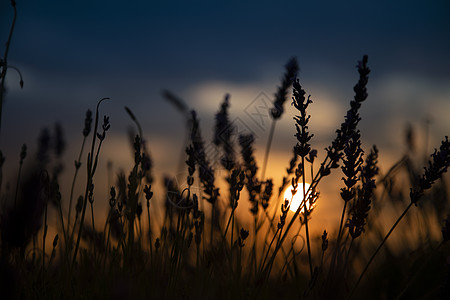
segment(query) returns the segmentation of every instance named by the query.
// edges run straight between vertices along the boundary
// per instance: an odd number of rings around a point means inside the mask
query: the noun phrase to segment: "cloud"
[[[199,110],[201,114],[211,115],[217,112],[225,94],[228,93],[231,95],[231,118],[235,117],[239,117],[246,121],[246,113],[254,102],[263,93],[267,102],[267,106],[271,106],[272,96],[275,92],[276,87],[276,83],[266,84],[262,83],[254,84],[250,83],[242,84],[238,84],[221,81],[210,81],[200,83],[191,89],[188,93],[190,98],[193,99],[192,105]],[[342,104],[338,101],[334,99],[332,94],[326,91],[326,87],[317,84],[307,87],[312,94],[311,98],[313,102],[309,107],[308,113],[312,115],[310,125],[313,130],[317,132],[324,133],[330,132],[334,133],[334,129],[338,126],[343,118],[345,110]],[[287,100],[285,104],[285,112],[279,124],[280,134],[285,134],[286,130],[290,135],[294,130],[293,117],[298,113],[291,104],[291,100],[292,92],[289,92]],[[265,127],[271,121],[266,119]],[[249,127],[256,126],[250,122]]]
[[[240,110],[245,108],[261,91],[261,87],[256,85],[244,84],[236,84],[223,81],[207,81],[198,84],[188,91],[188,96],[193,100],[192,103],[193,107],[206,114],[212,114],[216,113],[226,93],[231,94],[231,110]]]
[[[399,148],[404,147],[404,141],[403,137],[405,125],[409,123],[420,129],[419,132],[423,142],[424,131],[424,124],[426,120],[430,120],[430,133],[431,143],[436,143],[441,140],[444,136],[449,134],[450,122],[448,115],[450,111],[450,78],[444,78],[437,80],[424,77],[412,76],[408,74],[390,74],[373,82],[370,89],[369,97],[362,110],[363,121],[365,128],[377,143],[382,144],[390,148]],[[367,117],[367,121],[363,120]]]

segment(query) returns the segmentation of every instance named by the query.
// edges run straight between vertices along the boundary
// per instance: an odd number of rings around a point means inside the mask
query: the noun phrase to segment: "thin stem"
[[[70,221],[71,213],[73,198],[75,184],[78,172],[80,168],[81,163],[81,159],[84,147],[85,146],[86,136],[84,136],[82,144],[78,158],[77,162],[75,164],[75,168],[76,168],[74,176],[72,182],[71,188],[69,201],[68,218],[67,227],[67,231],[69,231],[70,227]]]
[[[269,227],[265,236],[267,237],[270,232],[271,230],[275,236],[276,235],[278,230],[279,230],[277,226],[276,228],[271,222],[269,225]],[[266,247],[268,243],[266,241],[263,246],[262,255],[263,256],[266,251]],[[287,257],[286,254],[285,250],[282,247],[282,254],[285,256],[283,257]],[[265,211],[265,215],[266,219],[270,219],[269,218],[267,211]],[[260,264],[260,269],[261,271],[262,267]],[[263,259],[263,257],[261,257],[261,262]],[[269,244],[272,245],[273,242]],[[268,255],[267,252],[266,255]],[[269,248],[270,250],[270,247]]]
[[[101,103],[106,100],[110,98],[102,98],[97,105],[96,111],[95,124],[93,134],[93,138],[91,147],[91,151],[88,155],[87,174],[87,182],[85,191],[85,195],[83,203],[82,213],[80,223],[77,240],[73,257],[72,263],[72,267],[74,266],[79,248],[85,215],[88,198],[89,192],[93,183],[93,178],[95,171],[95,167],[97,163],[98,157],[98,151],[95,160],[95,164],[94,161],[94,156],[93,158],[95,147],[95,143],[97,136],[98,123],[99,115],[99,107]]]
[[[254,266],[255,274],[257,270],[256,261],[257,259],[256,254],[256,250],[257,236],[258,232],[257,223],[257,215],[255,215],[254,222],[254,240],[252,248],[252,259],[251,261]]]
[[[288,184],[289,180],[286,178],[289,178],[292,173],[293,164],[296,164],[297,160],[297,155],[294,149],[294,157],[292,160],[291,158],[290,167],[286,169],[287,171],[287,177],[285,177],[279,189],[278,194],[275,205],[274,206],[273,213],[271,217],[269,217],[268,213],[265,211],[267,217],[270,221],[269,222],[269,226],[266,232],[266,237],[270,232],[271,229],[274,233],[276,229],[273,224],[279,208],[281,202],[283,197],[281,195],[283,191]],[[264,254],[265,249],[266,248],[263,248],[263,252]],[[311,178],[312,180],[313,176],[311,173]],[[265,247],[266,243],[265,242],[264,246]],[[313,169],[311,169],[312,173]]]
[[[273,252],[270,260],[269,263],[273,263],[274,260],[277,253],[280,249],[289,231],[299,214],[303,205],[305,205],[305,199],[303,199],[294,215],[288,225],[282,236],[280,232],[280,237]],[[305,194],[307,194],[317,186],[317,185],[323,177],[322,174],[322,170],[329,167],[330,166],[324,167],[329,157],[328,154],[322,163],[321,166],[319,170],[316,174],[309,187]],[[267,266],[266,268],[265,266],[265,272],[269,273],[271,268],[272,267]],[[329,165],[332,162],[328,162]]]
[[[94,216],[93,204],[91,201],[90,205],[91,207],[91,211],[92,225],[94,237],[95,239],[96,230],[95,232]],[[95,242],[94,245],[95,247]]]
[[[66,252],[65,250],[66,258],[66,263],[69,263],[69,256],[68,243],[67,236],[64,224],[63,214],[61,204],[61,199],[58,200],[59,215],[61,223],[61,225],[63,232],[64,241]]]
[[[331,161],[327,161],[329,157],[328,155],[327,155],[321,165],[321,167],[318,172],[317,172],[305,194],[308,194],[317,187],[318,184],[323,177],[322,174],[322,170],[323,170],[330,167],[329,166],[325,167],[324,167],[326,163],[331,164]],[[298,216],[300,213],[301,209],[305,204],[306,199],[303,199],[293,217],[287,227],[280,241],[282,243],[286,237],[289,230],[292,226],[295,220]]]
[[[262,167],[261,177],[261,181],[264,181],[266,169],[267,167],[268,159],[273,138],[275,129],[276,121],[277,120],[273,119],[272,122],[266,147],[264,159]]]
[[[234,212],[236,208],[233,207],[229,218],[227,222],[227,224],[223,235],[223,239],[226,239],[227,232],[229,228],[229,226],[231,223],[234,213]]]
[[[152,261],[153,256],[152,253],[152,238],[151,227],[151,223],[150,212],[149,205],[147,205],[148,222],[148,234],[150,250],[150,260]],[[149,201],[148,199],[147,201]]]
[[[303,193],[304,209],[305,227],[306,239],[307,243],[308,257],[310,269],[310,274],[312,278],[313,272],[312,261],[311,257],[310,242],[308,224],[308,215],[309,213],[308,208],[306,204],[306,190],[305,173],[304,163],[305,161],[304,156],[302,156],[302,169]]]
[[[307,220],[308,216],[308,212],[306,212],[304,213],[305,221],[305,229],[307,245],[308,253],[308,258],[310,270],[310,274],[312,277],[313,271],[311,255],[310,242],[309,235],[308,222]]]
[[[17,11],[16,7],[15,2],[11,2],[12,5],[14,10],[14,14],[9,34],[8,39],[6,43],[6,47],[3,59],[3,63],[2,70],[0,77],[0,131],[1,133],[2,115],[3,101],[4,89],[5,81],[8,67],[7,62],[7,61],[10,45],[12,38],[16,21],[17,15]]]
[[[233,257],[233,241],[234,225],[234,214],[233,212],[231,221],[232,223],[231,231],[230,244],[230,254],[231,258],[230,260],[232,265]],[[234,213],[234,210],[233,211]]]
[[[214,232],[215,214],[215,210],[214,203],[211,203],[211,224],[210,241],[210,245],[213,246]]]
[[[110,235],[111,229],[109,225],[108,227],[108,231],[106,239],[106,245],[104,258],[103,269],[104,267],[105,269],[108,258],[108,254],[110,253],[109,246],[110,248]],[[108,218],[109,220],[109,215]]]
[[[274,260],[279,249],[281,248],[284,254],[284,249],[280,247],[282,243],[281,238],[282,232],[283,234],[284,223],[281,223],[281,226],[277,226],[277,230],[275,232],[272,240],[267,250],[266,257],[269,253],[272,245],[276,237],[278,232],[279,232],[279,234],[275,249],[271,256],[271,257],[267,266],[263,263],[261,266],[262,273],[261,277],[264,279],[268,278],[270,274]],[[289,203],[288,207],[285,209],[289,210],[290,204],[293,200],[294,195],[292,193]],[[297,217],[296,216],[295,213],[293,219]],[[283,205],[282,208],[282,213],[284,213],[283,210]],[[301,206],[296,210],[299,211],[300,207]],[[292,222],[293,224],[292,219],[290,225]],[[266,261],[265,257],[264,261]]]
[[[72,249],[72,245],[73,237],[75,233],[76,226],[79,215],[80,214],[76,213],[74,222],[70,236],[70,246]]]
[[[348,273],[347,272],[347,270],[349,266],[349,262],[350,252],[354,243],[355,238],[352,238],[348,249],[344,263],[345,264],[344,267],[344,274]]]
[[[419,275],[424,274],[424,268],[428,265],[430,261],[433,257],[432,255],[428,255],[426,259],[421,265],[415,273],[410,275],[407,283],[404,288],[396,298],[397,299],[403,299],[403,295],[407,292],[410,287],[414,282],[417,278]],[[444,245],[444,241],[442,241],[434,250],[435,254],[439,249],[440,251],[441,246]]]
[[[274,210],[272,216],[273,217],[269,217],[266,211],[266,215],[269,220],[269,224],[270,225],[266,232],[266,237],[270,232],[271,229],[274,233],[276,229],[273,223],[277,215],[278,209],[282,200],[285,197],[280,195],[282,194],[284,188],[288,185],[288,180],[285,180],[287,181],[282,183],[282,189],[281,187],[278,193],[277,200],[274,206]],[[291,173],[288,172],[288,177]],[[265,247],[263,250],[264,253],[265,249]]]
[[[266,261],[269,254],[270,249],[273,243],[274,242],[278,232],[279,232],[280,229],[278,227],[270,243],[267,251],[263,261],[261,265],[261,269],[264,266]]]
[[[16,186],[15,196],[14,201],[14,208],[16,208],[17,204],[18,191],[19,189],[21,173],[23,162],[23,160],[20,161],[20,162],[18,174]]]
[[[340,244],[342,236],[342,231],[343,221],[345,217],[345,215],[347,204],[348,201],[345,201],[341,216],[339,228],[338,235],[336,243],[336,246],[334,250],[331,264],[330,269],[331,276],[334,271],[334,268],[337,255],[337,252],[340,251]]]
[[[274,252],[272,255],[268,265],[265,269],[266,270],[264,276],[264,281],[269,278],[273,266],[274,260],[275,262],[276,252],[278,248],[279,250],[279,247],[276,247]],[[280,234],[278,237],[277,243],[276,245],[281,247],[282,243],[281,238],[282,231],[284,226],[280,229]]]
[[[413,202],[411,202],[406,208],[404,211],[396,221],[382,241],[369,260],[358,279],[351,292],[349,295],[348,299],[350,299],[354,293],[363,277],[368,269],[368,268],[374,259],[389,237],[403,217],[404,217],[410,208],[413,204]]]
[[[45,206],[44,221],[44,225],[43,242],[43,257],[42,264],[43,262],[42,268],[44,272],[45,269],[45,255],[46,257],[45,250],[45,246],[47,233],[48,227],[47,222],[48,208],[48,204],[47,200]]]

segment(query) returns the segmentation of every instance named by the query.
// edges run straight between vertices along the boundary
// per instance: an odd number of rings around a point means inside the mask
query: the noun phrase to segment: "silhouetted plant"
[[[299,70],[297,60],[294,56],[286,63],[285,68],[285,73],[282,79],[281,86],[279,86],[277,92],[274,96],[274,106],[270,110],[270,114],[272,118],[272,122],[270,131],[269,136],[267,142],[263,164],[261,175],[261,180],[265,180],[265,175],[268,159],[273,138],[275,130],[276,121],[280,119],[284,111],[284,103],[286,102],[289,88],[296,77]]]
[[[388,260],[396,253],[385,242],[413,205],[421,206],[419,216],[430,229],[444,218],[448,203],[445,181],[441,180],[450,165],[450,143],[446,137],[432,155],[422,174],[418,170],[411,150],[384,174],[378,174],[378,149],[374,145],[365,157],[362,148],[359,109],[366,98],[369,69],[365,55],[357,67],[360,78],[354,88],[355,96],[329,147],[325,148],[323,161],[317,167],[318,151],[312,148],[308,109],[312,102],[296,77],[298,67],[295,59],[290,60],[271,109],[272,127],[262,169],[259,175],[255,151],[255,137],[251,134],[238,135],[240,158],[234,151],[233,137],[241,131],[230,120],[230,95],[226,95],[217,112],[213,143],[222,153],[220,161],[226,173],[217,172],[212,166],[214,162],[206,153],[209,146],[201,136],[199,119],[193,110],[189,115],[187,105],[171,93],[165,91],[163,95],[185,115],[189,130],[188,145],[183,145],[182,166],[186,173],[182,178],[166,176],[163,180],[165,190],[160,192],[156,175],[152,174],[151,144],[146,143],[138,118],[130,108],[124,107],[138,131],[130,130],[133,160],[129,170],[119,170],[115,184],[108,182],[108,197],[99,198],[93,181],[101,158],[101,150],[110,126],[108,116],[99,117],[99,106],[107,97],[98,102],[94,119],[90,109],[85,114],[82,143],[69,193],[65,195],[59,184],[63,170],[62,154],[66,146],[62,126],[57,123],[53,132],[44,128],[39,137],[35,164],[30,163],[25,144],[19,153],[18,175],[11,188],[0,181],[0,233],[1,237],[0,276],[7,274],[13,279],[11,298],[59,298],[63,297],[84,298],[249,298],[302,297],[306,299],[338,299],[355,296],[368,268],[384,246],[388,256],[374,271],[392,282],[389,273],[415,271],[414,275],[404,280],[404,288],[395,291],[379,288],[378,281],[368,278],[364,283],[365,297],[405,297],[431,262],[441,260],[447,250],[450,229],[448,216],[442,227],[442,242],[435,246],[436,240],[430,235],[426,241],[420,236],[413,252],[420,264],[419,268],[401,257],[411,248],[406,244],[398,249],[397,265]],[[291,83],[293,87],[292,103],[298,113],[294,119],[296,143],[281,182],[274,178],[266,179],[264,172],[276,121],[281,118]],[[316,211],[312,211],[319,198],[318,183],[340,165],[343,172],[343,189],[337,191],[344,202],[339,226],[311,234],[309,230]],[[381,209],[406,205],[401,201],[390,201],[402,196],[403,190],[398,181],[403,170],[411,185],[409,204],[388,232],[384,233],[385,220]],[[85,142],[92,130],[93,136],[87,156],[84,191],[73,206],[78,171],[82,169]],[[104,219],[94,214],[93,203],[106,202],[107,212]],[[291,213],[292,200],[301,186],[303,199],[296,211]],[[378,238],[381,242],[368,261],[366,255]],[[443,201],[426,210],[427,197]],[[438,282],[428,288],[432,298],[438,294]],[[290,183],[293,196],[286,200],[282,194]],[[414,137],[411,129],[406,142],[411,147]],[[84,218],[90,202],[90,225]],[[433,278],[441,276],[445,270],[437,268]],[[5,159],[0,151],[0,176]],[[221,182],[230,191],[220,194]],[[280,182],[277,199],[272,195]],[[365,264],[364,270],[359,274],[358,265]],[[68,199],[67,215],[63,204]],[[198,181],[201,191],[194,189]],[[426,192],[433,187],[436,193]],[[245,185],[248,193],[241,193]],[[411,233],[416,228],[409,224]],[[307,177],[311,186],[306,188]]]
[[[347,225],[349,229],[349,232],[353,239],[359,237],[364,230],[368,213],[370,209],[371,199],[376,186],[374,178],[378,173],[377,161],[378,155],[378,149],[374,145],[370,153],[367,157],[365,163],[361,170],[361,176],[362,186],[357,189],[357,195],[356,202],[354,206],[351,211],[352,212],[352,216],[348,221]]]

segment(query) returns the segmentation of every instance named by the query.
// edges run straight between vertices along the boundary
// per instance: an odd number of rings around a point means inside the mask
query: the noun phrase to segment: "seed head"
[[[55,237],[54,236],[53,244],[53,248],[57,248],[55,247],[57,246],[59,237],[57,233]]]
[[[115,206],[116,202],[116,192],[114,187],[111,187],[110,192],[110,207],[113,208]]]
[[[308,155],[311,149],[309,142],[313,136],[312,134],[309,134],[307,125],[311,116],[306,114],[306,110],[309,105],[312,101],[309,95],[306,101],[305,96],[306,92],[302,88],[300,84],[298,79],[296,79],[293,84],[293,91],[292,104],[300,113],[300,115],[295,116],[294,119],[296,122],[295,126],[297,131],[295,135],[298,142],[295,147],[296,154],[300,156],[300,157],[304,157]]]
[[[262,196],[261,203],[262,206],[264,210],[266,210],[269,204],[270,197],[272,196],[273,185],[272,180],[273,179],[267,179],[265,183],[265,188]]]
[[[328,246],[328,242],[327,233],[325,229],[322,236],[322,251],[325,252],[327,250]]]
[[[289,60],[285,66],[285,73],[280,86],[279,85],[278,90],[275,95],[274,106],[270,111],[272,116],[274,120],[281,118],[282,114],[283,114],[284,110],[283,106],[287,99],[288,90],[294,79],[297,75],[299,69],[297,59],[294,57]]]
[[[81,212],[83,204],[83,197],[80,195],[77,201],[76,208],[76,212],[79,213]]]
[[[439,150],[435,149],[434,153],[431,155],[431,159],[428,163],[428,167],[424,167],[424,173],[419,180],[418,186],[411,189],[410,196],[411,200],[415,205],[417,202],[421,197],[424,193],[425,190],[430,189],[434,182],[442,177],[443,173],[445,173],[450,165],[450,143],[447,136],[442,142]]]
[[[249,235],[249,231],[244,229],[245,228],[241,228],[239,233],[238,242],[238,243],[241,248],[245,246],[244,242],[247,238]]]
[[[279,227],[277,228],[281,230],[285,224],[286,217],[290,207],[290,201],[287,199],[286,198],[284,202],[281,206],[281,209],[282,213],[280,217],[280,221],[277,226]]]
[[[239,143],[241,147],[241,153],[244,161],[245,171],[244,169],[246,179],[245,184],[249,193],[249,198],[251,205],[250,212],[255,215],[258,213],[258,197],[261,188],[261,184],[256,176],[257,168],[256,161],[253,154],[253,149],[252,145],[254,141],[254,138],[252,134],[245,135],[239,135]]]
[[[153,192],[151,190],[151,185],[146,185],[144,189],[144,193],[145,193],[146,200],[150,200],[153,196]]]
[[[192,126],[191,135],[191,141],[195,160],[198,167],[200,181],[202,182],[204,189],[205,194],[207,195],[206,200],[214,205],[219,195],[219,189],[215,187],[215,180],[214,171],[207,159],[206,154],[204,150],[204,143],[200,133],[199,122],[196,116],[196,112],[192,110],[191,115],[192,117],[191,122]]]
[[[362,186],[357,189],[357,197],[356,202],[354,206],[351,210],[352,214],[351,218],[349,218],[347,225],[349,228],[349,232],[353,239],[354,239],[360,236],[364,230],[369,211],[371,207],[371,200],[374,191],[376,187],[375,180],[375,175],[378,174],[377,160],[378,156],[378,149],[374,145],[369,155],[367,156],[365,164],[361,169],[361,176]]]
[[[24,159],[26,158],[27,152],[27,148],[26,144],[23,144],[22,147],[20,155],[20,164],[23,164]]]
[[[86,137],[88,136],[91,130],[92,120],[92,111],[88,109],[86,112],[85,121],[85,126],[83,130],[83,136]]]
[[[362,61],[359,61],[357,66],[359,75],[360,75],[358,83],[354,87],[355,94],[354,99],[350,103],[351,108],[347,112],[345,119],[340,128],[336,132],[337,136],[330,147],[326,148],[328,157],[329,157],[331,162],[329,168],[323,169],[324,176],[330,173],[330,168],[338,168],[338,162],[342,155],[341,152],[350,138],[351,138],[356,130],[358,124],[361,119],[358,112],[362,102],[368,97],[367,91],[368,75],[371,71],[367,66],[368,57],[364,54]]]

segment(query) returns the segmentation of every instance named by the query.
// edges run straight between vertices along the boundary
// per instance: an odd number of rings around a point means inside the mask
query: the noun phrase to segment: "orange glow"
[[[302,202],[304,193],[303,188],[303,183],[299,183],[297,188],[297,192],[295,194],[293,198],[292,197],[292,190],[293,188],[291,184],[287,189],[286,189],[284,194],[284,198],[292,202],[290,204],[290,209],[292,212],[296,212],[299,206]],[[308,211],[311,210],[309,200],[306,204]],[[305,190],[307,191],[310,185],[309,183],[305,183]],[[307,195],[307,197],[310,195],[311,191],[309,191]]]

